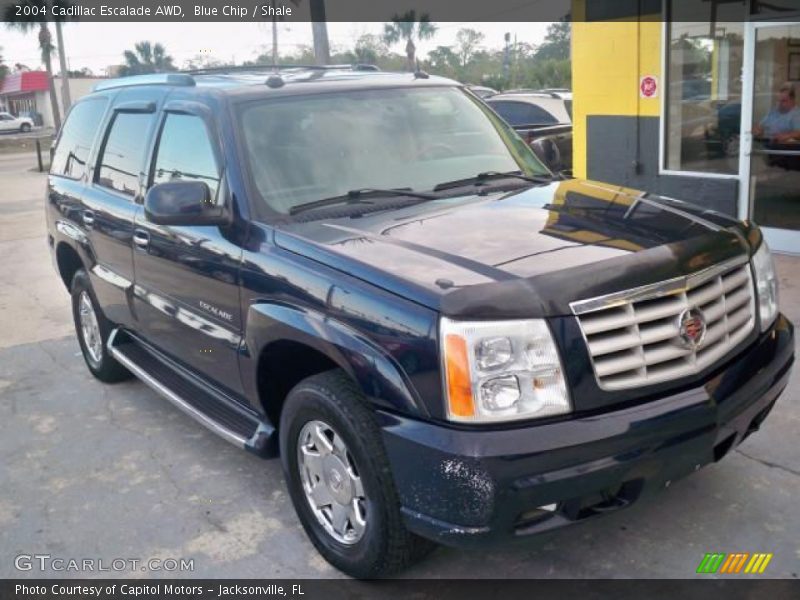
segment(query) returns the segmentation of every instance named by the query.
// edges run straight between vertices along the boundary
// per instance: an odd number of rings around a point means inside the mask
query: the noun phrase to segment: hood
[[[698,270],[747,251],[744,233],[733,219],[688,204],[626,188],[590,181],[570,180],[508,193],[444,199],[352,218],[327,219],[286,225],[275,234],[278,246],[303,254],[442,311],[446,314],[497,317],[522,311],[526,316],[566,314],[571,301],[644,285]]]

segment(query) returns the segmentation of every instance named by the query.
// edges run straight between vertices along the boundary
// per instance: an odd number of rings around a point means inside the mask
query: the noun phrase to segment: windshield
[[[485,171],[521,171],[529,176],[550,174],[526,144],[490,110],[457,87],[428,87],[415,89],[366,90],[254,101],[241,106],[239,116],[250,171],[257,191],[271,210],[285,214],[298,205],[364,188],[405,188],[421,191],[431,191],[438,183],[468,178]]]

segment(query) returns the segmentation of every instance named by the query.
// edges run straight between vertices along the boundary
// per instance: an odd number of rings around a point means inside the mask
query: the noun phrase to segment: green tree
[[[469,28],[463,28],[458,31],[456,35],[456,47],[455,52],[458,57],[459,65],[464,69],[472,59],[476,52],[479,48],[485,37],[483,33]]]
[[[541,60],[549,59],[566,60],[570,59],[571,52],[570,48],[571,44],[571,23],[568,21],[560,21],[549,24],[543,43],[537,47],[534,58]]]
[[[455,77],[460,66],[459,58],[451,46],[442,46],[440,45],[428,53],[428,64],[431,71],[435,74],[450,77]]]
[[[50,0],[22,0],[16,4],[11,4],[6,7],[3,18],[8,28],[24,33],[38,32],[38,41],[42,59],[47,73],[50,100],[55,128],[60,130],[61,122],[61,114],[53,80],[52,55],[55,49],[52,39],[52,35],[47,20],[52,20],[51,15],[54,2]],[[27,7],[30,16],[17,17],[17,6]],[[58,6],[67,6],[67,2],[59,2]]]
[[[389,54],[386,44],[382,41],[380,37],[373,34],[363,34],[357,40],[354,47],[353,53],[356,63],[367,64],[378,64],[378,62]]]
[[[416,46],[413,40],[421,41],[433,38],[437,30],[436,26],[430,22],[429,15],[423,13],[417,17],[416,11],[410,10],[401,15],[396,15],[392,18],[392,22],[384,25],[383,39],[386,44],[390,46],[402,40],[406,41],[405,49],[408,71],[414,71],[416,63]]]
[[[127,50],[123,53],[125,63],[120,70],[120,74],[124,76],[155,73],[175,71],[176,69],[173,63],[173,58],[167,54],[164,46],[159,43],[152,44],[148,41],[142,41],[135,44],[135,51]]]

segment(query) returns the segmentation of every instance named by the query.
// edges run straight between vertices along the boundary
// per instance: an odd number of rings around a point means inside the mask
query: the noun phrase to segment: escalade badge
[[[678,320],[680,340],[686,348],[695,350],[701,346],[705,337],[707,329],[706,322],[702,314],[699,310],[690,308],[682,312]]]

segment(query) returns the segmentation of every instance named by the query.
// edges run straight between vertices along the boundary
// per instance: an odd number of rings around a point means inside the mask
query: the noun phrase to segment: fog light
[[[481,339],[476,345],[475,350],[477,363],[480,369],[485,370],[495,369],[508,363],[512,358],[512,344],[510,339],[506,337],[493,337]]]
[[[518,379],[514,376],[505,376],[488,380],[481,385],[481,398],[483,406],[492,411],[498,411],[510,409],[519,401],[521,394]]]

